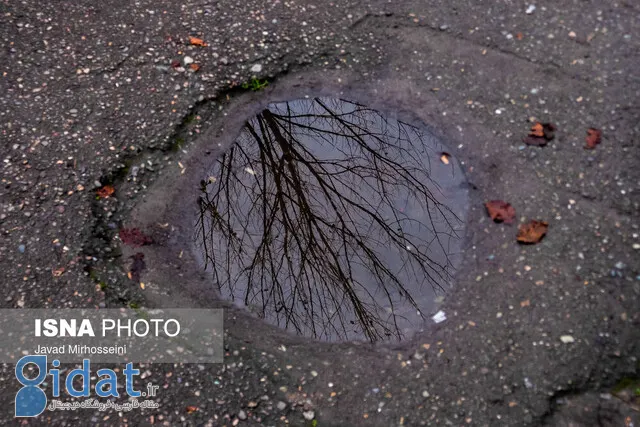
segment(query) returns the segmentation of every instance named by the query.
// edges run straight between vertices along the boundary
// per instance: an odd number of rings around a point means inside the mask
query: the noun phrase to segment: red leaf
[[[107,198],[111,196],[115,191],[115,188],[111,185],[105,185],[96,191],[97,195],[101,198]]]
[[[122,228],[119,232],[119,236],[123,243],[131,246],[138,247],[146,245],[153,243],[152,237],[147,236],[141,232],[138,228]]]
[[[548,222],[533,220],[528,223],[520,225],[519,230],[517,236],[517,241],[521,243],[534,244],[540,242],[545,235],[548,229]]]
[[[587,131],[586,144],[585,148],[588,149],[594,149],[597,145],[601,143],[601,138],[602,134],[601,130],[594,128],[589,128]]]
[[[501,200],[491,200],[493,201],[486,202],[485,206],[490,217],[496,222],[505,222],[506,224],[510,224],[514,221],[516,213],[514,208],[508,203]]]

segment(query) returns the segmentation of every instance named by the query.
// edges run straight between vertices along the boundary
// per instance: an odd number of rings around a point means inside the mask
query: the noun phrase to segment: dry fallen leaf
[[[65,268],[64,267],[60,267],[60,268],[53,270],[53,272],[52,273],[54,277],[60,277],[65,272]]]
[[[147,245],[153,243],[153,239],[143,233],[137,228],[123,228],[119,230],[119,236],[121,240],[124,244],[136,247]]]
[[[107,198],[111,196],[115,191],[115,188],[111,185],[105,185],[96,191],[97,195],[101,198]]]
[[[513,223],[516,213],[514,208],[508,203],[501,200],[491,200],[493,201],[486,202],[485,205],[489,216],[496,222],[503,222],[507,224]]]
[[[588,149],[594,149],[596,145],[600,144],[601,142],[601,138],[602,134],[601,130],[594,128],[589,128],[587,131],[586,143],[585,148]]]
[[[532,244],[540,242],[546,233],[548,229],[548,222],[533,220],[528,223],[520,225],[519,230],[517,236],[517,241],[521,243],[528,243]]]
[[[518,40],[522,40],[524,37],[524,36],[522,32],[518,32],[516,35],[516,39]]]
[[[191,45],[199,46],[203,47],[207,46],[203,39],[198,38],[194,37],[189,37],[189,41]]]
[[[557,128],[554,124],[550,123],[546,123],[536,122],[531,128],[529,135],[522,140],[528,145],[541,146],[545,145],[554,138]]]
[[[200,65],[196,64],[197,63],[193,63],[189,65],[190,69],[194,71],[198,71],[200,69]]]
[[[187,413],[191,414],[192,413],[198,411],[199,408],[196,406],[187,406],[186,409]]]
[[[544,128],[542,124],[538,122],[533,125],[529,134],[531,136],[540,137],[544,137]]]
[[[528,299],[520,302],[521,307],[526,307],[530,306],[530,300]]]

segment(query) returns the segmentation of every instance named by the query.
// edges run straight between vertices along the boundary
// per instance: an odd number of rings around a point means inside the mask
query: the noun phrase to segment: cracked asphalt
[[[89,411],[47,412],[37,419],[13,419],[13,402],[18,386],[11,365],[1,366],[0,418],[5,425],[163,425],[368,426],[467,425],[490,426],[628,426],[640,424],[637,397],[624,388],[640,378],[640,72],[640,5],[631,1],[564,0],[527,2],[497,1],[312,2],[265,1],[229,2],[0,2],[0,136],[2,155],[0,197],[0,273],[4,290],[1,308],[162,306],[227,307],[224,365],[143,365],[143,380],[160,385],[159,408],[122,413]],[[471,205],[463,267],[442,307],[448,320],[428,326],[411,341],[396,345],[326,344],[289,336],[216,299],[188,251],[189,219],[203,167],[230,144],[245,119],[270,101],[317,95],[338,96],[362,102],[403,120],[431,127],[461,161],[471,187]],[[548,234],[538,245],[520,246],[515,242],[516,227],[489,221],[482,202],[502,198],[515,207],[519,224],[535,218],[549,222]],[[116,230],[123,226],[138,226],[153,236],[155,244],[143,247],[148,266],[145,290],[127,279],[129,249],[120,245]],[[544,147],[526,146],[522,141],[535,120],[557,124],[556,138]],[[584,149],[587,128],[602,129],[602,142],[593,150]],[[253,78],[270,80],[266,89],[253,92],[242,87]],[[97,200],[95,191],[107,183],[116,187],[113,197]],[[189,37],[201,39],[206,46],[191,44]]]

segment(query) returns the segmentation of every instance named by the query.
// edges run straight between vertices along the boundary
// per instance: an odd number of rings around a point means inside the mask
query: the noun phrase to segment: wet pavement
[[[225,365],[143,366],[144,379],[161,385],[158,409],[127,413],[53,412],[24,425],[296,425],[304,426],[487,425],[638,425],[637,389],[640,325],[640,160],[638,148],[640,10],[634,2],[568,1],[482,4],[456,0],[400,3],[242,3],[147,2],[5,3],[0,4],[2,180],[0,191],[0,271],[4,288],[3,307],[117,307],[121,306],[228,307]],[[459,161],[470,186],[466,241],[454,287],[440,307],[447,318],[399,344],[325,343],[289,335],[231,304],[218,302],[209,277],[192,254],[193,225],[184,219],[197,216],[198,185],[215,158],[234,143],[245,121],[272,103],[307,97],[346,97],[404,122],[425,124]],[[532,219],[549,222],[548,233],[540,243],[523,247],[516,242],[517,226]],[[11,365],[1,368],[4,424],[14,424],[12,409],[17,386]],[[507,200],[516,210],[516,224],[495,224],[486,216],[484,201]],[[555,138],[542,148],[522,142],[536,121],[556,124]],[[118,229],[139,227],[154,243],[135,249],[121,243]],[[136,252],[145,253],[144,287],[126,276]],[[588,128],[601,129],[603,141],[593,149],[585,149]],[[110,184],[116,191],[106,199],[95,192]],[[173,203],[192,191],[195,203]]]

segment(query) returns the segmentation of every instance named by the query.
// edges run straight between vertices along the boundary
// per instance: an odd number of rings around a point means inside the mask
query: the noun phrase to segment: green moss
[[[93,268],[89,268],[88,271],[89,277],[93,282],[98,283],[99,281],[99,279],[97,271]]]
[[[249,82],[245,82],[240,86],[244,89],[249,89],[253,91],[258,91],[264,89],[269,83],[267,79],[263,81],[259,79],[255,78],[252,78]]]
[[[640,379],[638,378],[625,377],[616,384],[612,390],[613,393],[618,393],[626,389],[634,389],[634,393],[637,395],[640,395],[638,392],[640,391]]]
[[[193,113],[191,114],[189,114],[184,120],[184,124],[187,125],[192,123],[196,120],[197,116],[197,114]]]
[[[180,136],[176,137],[174,141],[171,145],[170,150],[176,152],[174,151],[179,151],[184,145],[186,141],[185,142],[185,138],[184,138]]]

